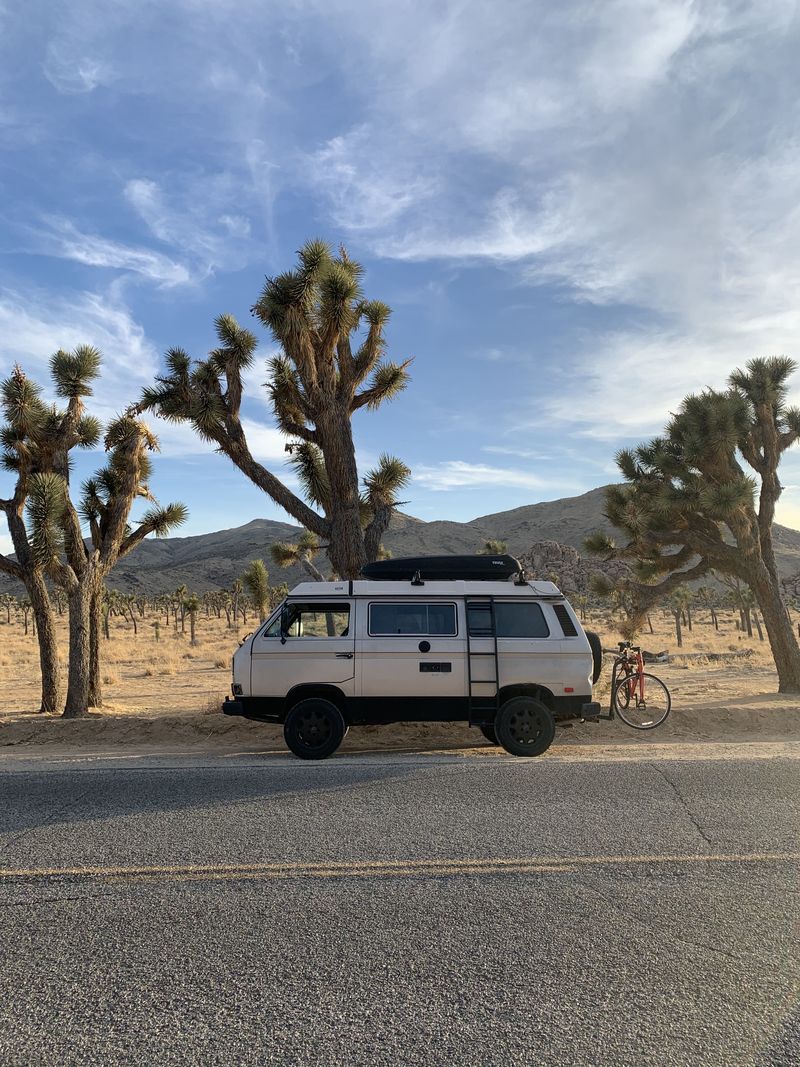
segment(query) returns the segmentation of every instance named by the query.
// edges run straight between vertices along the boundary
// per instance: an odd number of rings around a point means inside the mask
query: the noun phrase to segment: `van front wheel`
[[[551,711],[542,703],[531,696],[514,696],[500,707],[495,720],[495,730],[498,741],[507,752],[518,756],[539,756],[549,748],[555,736],[555,721]]]
[[[312,697],[301,701],[292,707],[287,716],[284,725],[284,738],[288,748],[299,758],[312,760],[328,758],[338,749],[347,731],[346,723],[339,708],[330,701],[317,697]]]

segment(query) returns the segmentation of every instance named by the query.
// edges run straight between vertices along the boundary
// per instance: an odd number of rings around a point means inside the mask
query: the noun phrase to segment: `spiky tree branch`
[[[287,446],[307,499],[303,500],[253,457],[241,420],[242,372],[252,365],[257,339],[230,316],[220,316],[215,324],[219,344],[206,359],[193,362],[181,348],[168,351],[166,371],[143,394],[137,410],[153,410],[165,418],[190,422],[200,436],[214,444],[249,478],[314,535],[328,542],[336,571],[355,577],[376,548],[393,512],[388,496],[374,493],[365,478],[364,496],[371,501],[367,530],[362,530],[363,503],[353,444],[351,418],[359,408],[375,409],[407,385],[409,363],[381,363],[385,349],[384,331],[390,312],[385,303],[364,300],[361,288],[362,269],[342,248],[335,257],[326,243],[315,239],[299,250],[296,268],[268,279],[252,311],[271,332],[282,352],[269,362],[267,388],[277,426],[289,439]],[[354,354],[353,337],[362,337]]]
[[[778,358],[751,360],[744,369],[731,373],[726,391],[709,390],[687,397],[669,422],[664,435],[634,449],[621,451],[616,458],[626,483],[607,490],[605,515],[625,538],[620,546],[599,534],[587,540],[586,547],[596,553],[633,562],[639,577],[629,583],[643,604],[651,603],[688,581],[703,577],[712,569],[747,582],[758,598],[776,661],[782,691],[800,691],[800,653],[781,595],[772,541],[775,506],[781,492],[778,470],[782,454],[798,439],[800,413],[786,405],[789,375],[797,368],[792,359]]]

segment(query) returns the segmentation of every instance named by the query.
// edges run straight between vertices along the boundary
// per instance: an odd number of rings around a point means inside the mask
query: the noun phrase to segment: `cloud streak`
[[[36,247],[44,254],[77,262],[88,266],[130,272],[139,276],[161,287],[170,287],[186,284],[191,281],[191,274],[184,265],[150,249],[129,245],[82,231],[70,220],[56,217],[45,218],[46,228],[36,232]]]
[[[507,487],[519,489],[539,490],[548,484],[544,479],[530,472],[496,467],[457,460],[453,460],[434,465],[423,465],[415,467],[412,475],[414,482],[434,491],[447,491],[467,487]]]

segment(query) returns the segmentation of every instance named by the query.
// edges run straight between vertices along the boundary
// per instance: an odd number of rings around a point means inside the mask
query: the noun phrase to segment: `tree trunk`
[[[800,646],[795,638],[792,624],[776,583],[772,582],[767,567],[760,567],[758,574],[748,581],[756,597],[764,622],[778,674],[780,693],[800,693]]]
[[[357,579],[367,561],[361,522],[359,480],[349,413],[337,405],[318,418],[317,427],[324,454],[326,471],[331,488],[330,511],[331,532],[328,553],[335,572],[341,579]]]
[[[682,646],[681,612],[678,609],[674,614],[676,629],[676,635],[677,647],[681,648]]]
[[[67,598],[69,609],[69,676],[67,684],[67,700],[64,710],[64,719],[78,719],[87,714],[89,709],[90,655],[91,638],[92,590],[87,576],[83,576],[75,588],[71,590]]]
[[[196,638],[195,633],[196,619],[194,611],[189,613],[190,627],[190,642],[192,646],[196,646]]]
[[[41,674],[41,701],[40,712],[45,713],[55,713],[60,707],[62,697],[61,688],[61,673],[53,610],[44,579],[39,572],[34,572],[25,583],[34,614],[38,620],[37,634],[39,647]]]
[[[761,622],[757,613],[753,611],[753,616],[756,626],[758,634],[759,641],[764,642],[764,637]]]
[[[650,634],[654,634],[654,630],[651,617],[649,613],[646,616]]]
[[[91,598],[90,609],[89,689],[88,705],[94,707],[103,707],[100,656],[100,637],[102,625],[102,592],[97,592]]]

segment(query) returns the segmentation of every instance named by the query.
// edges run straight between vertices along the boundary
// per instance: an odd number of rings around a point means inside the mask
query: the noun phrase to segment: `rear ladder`
[[[466,600],[467,634],[468,713],[469,725],[492,722],[499,708],[499,663],[494,596]],[[474,679],[473,657],[491,657],[494,669],[493,677]],[[476,639],[492,638],[492,649],[488,651],[475,651],[472,642]],[[475,694],[475,686],[493,686],[493,693]]]

